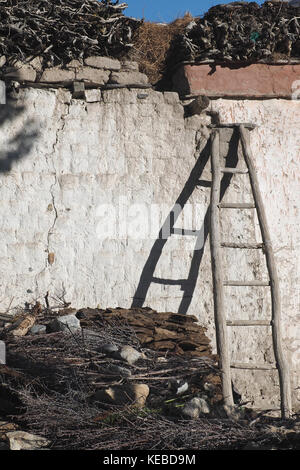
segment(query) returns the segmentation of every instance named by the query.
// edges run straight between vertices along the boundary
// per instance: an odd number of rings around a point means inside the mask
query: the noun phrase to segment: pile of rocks
[[[127,87],[146,88],[150,87],[148,77],[139,71],[139,66],[137,62],[126,60],[120,60],[103,56],[90,56],[83,59],[73,59],[63,66],[48,67],[42,56],[31,58],[24,62],[18,60],[14,62],[6,60],[5,56],[0,57],[0,79],[7,81],[15,81],[21,83],[26,83],[32,86],[57,87],[69,87],[74,84],[74,90],[78,89],[79,92],[85,88],[112,88]]]
[[[300,8],[296,2],[292,5],[286,2],[267,1],[261,6],[254,2],[234,2],[213,7],[201,18],[195,18],[186,28],[185,32],[176,38],[170,51],[168,62],[169,67],[183,61],[198,62],[213,61],[219,63],[236,63],[240,62],[277,61],[281,59],[289,60],[293,58],[300,58],[300,24],[299,20],[300,14]]]

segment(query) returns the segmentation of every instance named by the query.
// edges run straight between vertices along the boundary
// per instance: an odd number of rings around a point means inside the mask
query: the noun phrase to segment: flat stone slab
[[[118,71],[121,69],[121,65],[119,61],[117,59],[113,59],[108,57],[96,56],[91,56],[84,59],[84,64],[91,67],[107,70]]]
[[[295,89],[300,79],[300,64],[287,65],[253,64],[246,66],[237,68],[233,68],[225,66],[209,64],[203,64],[197,65],[190,64],[186,65],[181,65],[174,74],[173,79],[173,89],[181,95],[206,95],[210,97],[253,98],[281,98],[292,99],[295,94]]]

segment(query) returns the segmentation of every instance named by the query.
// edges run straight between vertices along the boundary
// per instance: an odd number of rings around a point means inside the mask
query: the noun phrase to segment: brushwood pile
[[[171,313],[160,313],[148,308],[120,309],[73,309],[66,304],[59,307],[44,307],[38,302],[34,305],[28,305],[13,314],[0,314],[0,450],[36,450],[45,448],[57,450],[162,449],[215,449],[242,448],[248,445],[259,445],[282,441],[282,434],[273,424],[250,409],[237,405],[231,420],[226,414],[223,405],[221,378],[216,356],[212,354],[209,339],[194,317]],[[291,432],[295,443],[299,434],[293,423]],[[285,448],[294,445],[290,438],[284,441]],[[237,404],[241,397],[235,392]]]
[[[267,1],[261,6],[254,2],[236,2],[214,6],[201,18],[199,17],[193,19],[186,28],[183,34],[178,35],[174,40],[171,49],[168,62],[170,66],[183,61],[211,61],[223,63],[255,62],[260,61],[274,61],[281,59],[300,58],[300,6],[294,5],[284,2],[272,2]]]
[[[138,20],[124,16],[124,10],[128,4],[116,1],[104,0],[100,1],[96,0],[7,0],[0,2],[0,57],[5,56],[11,64],[16,61],[24,62],[28,57],[41,57],[49,66],[62,65],[73,59],[83,59],[89,56],[106,56],[119,57],[125,54],[131,46],[135,33],[141,22]]]

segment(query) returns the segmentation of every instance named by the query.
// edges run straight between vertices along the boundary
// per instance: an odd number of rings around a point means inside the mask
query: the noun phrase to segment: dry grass
[[[131,58],[139,62],[141,72],[147,74],[151,83],[155,84],[162,78],[165,67],[166,55],[169,50],[171,43],[175,36],[182,33],[184,29],[193,19],[192,15],[190,13],[186,13],[183,18],[177,19],[166,25],[157,23],[145,22],[141,25],[136,34],[134,41],[134,46],[131,52]]]

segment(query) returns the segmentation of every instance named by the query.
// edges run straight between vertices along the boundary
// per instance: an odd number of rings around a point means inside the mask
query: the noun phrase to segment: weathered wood
[[[222,242],[221,245],[222,247],[227,248],[249,249],[261,249],[265,246],[264,245],[263,243],[242,243],[226,242]]]
[[[231,368],[241,369],[258,370],[272,370],[277,368],[276,365],[277,364],[264,364],[244,363],[231,363]]]
[[[228,343],[226,322],[224,304],[223,277],[223,272],[220,242],[220,225],[218,204],[220,200],[220,190],[221,176],[219,156],[220,150],[220,138],[218,130],[213,130],[211,138],[211,155],[212,177],[212,185],[210,207],[210,235],[211,257],[213,283],[214,303],[214,310],[216,330],[216,335],[217,349],[220,360],[220,366],[222,377],[222,384],[224,403],[230,406],[234,404],[232,391],[229,354],[228,349]]]
[[[220,208],[224,208],[241,209],[251,209],[255,208],[255,204],[253,203],[221,203],[218,205]]]
[[[224,286],[250,286],[248,287],[257,286],[270,286],[270,281],[255,281],[257,280],[251,281],[239,281],[231,280],[227,280],[225,281],[224,282]]]
[[[226,326],[270,326],[272,325],[272,321],[270,320],[227,320],[226,324],[228,325]]]
[[[281,397],[281,408],[282,418],[288,418],[292,415],[291,392],[289,369],[283,350],[281,332],[281,304],[279,282],[271,240],[262,198],[254,165],[252,159],[251,148],[248,144],[245,128],[242,124],[239,128],[240,132],[243,151],[246,163],[249,171],[250,181],[257,212],[260,228],[265,246],[266,261],[270,279],[272,308],[272,329],[273,345],[276,362],[278,366],[279,377]]]

